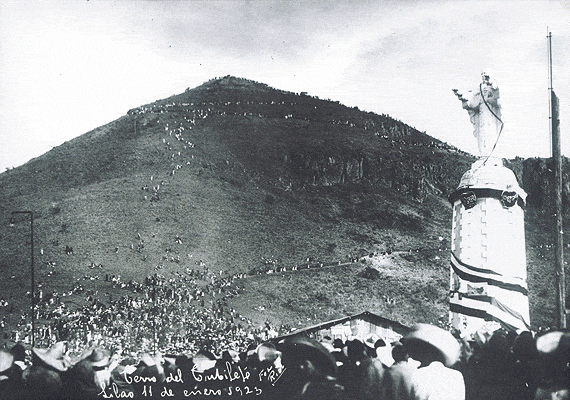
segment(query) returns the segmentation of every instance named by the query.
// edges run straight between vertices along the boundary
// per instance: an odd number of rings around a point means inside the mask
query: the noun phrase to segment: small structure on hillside
[[[329,336],[332,339],[340,339],[344,342],[350,339],[358,339],[363,341],[369,336],[374,334],[383,339],[388,343],[396,341],[412,330],[410,328],[400,323],[380,316],[367,311],[361,313],[325,322],[294,331],[286,335],[274,339],[278,341],[284,338],[302,335],[322,341],[325,336]]]
[[[527,195],[519,185],[513,172],[504,166],[503,159],[491,156],[501,133],[503,124],[498,103],[498,87],[492,84],[488,75],[482,74],[483,80],[472,99],[468,101],[454,89],[464,108],[468,110],[474,127],[474,133],[478,141],[480,157],[462,177],[458,187],[448,198],[453,207],[450,283],[450,323],[465,336],[470,336],[489,321],[499,322],[505,328],[518,331],[529,329],[529,314],[523,206]]]

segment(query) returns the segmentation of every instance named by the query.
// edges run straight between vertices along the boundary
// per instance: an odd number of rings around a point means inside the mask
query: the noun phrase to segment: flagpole
[[[550,94],[549,98],[550,104],[550,125],[552,149],[552,159],[554,172],[556,233],[555,238],[555,257],[556,277],[557,291],[558,317],[559,327],[566,330],[567,324],[566,320],[565,285],[565,273],[563,251],[563,223],[562,200],[562,163],[561,146],[559,122],[559,102],[557,97],[553,90],[552,79],[552,51],[551,42],[552,36],[550,31],[548,35],[549,51],[549,88]]]

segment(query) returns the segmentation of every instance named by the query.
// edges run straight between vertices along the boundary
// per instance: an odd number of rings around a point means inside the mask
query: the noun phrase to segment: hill
[[[407,324],[445,319],[447,308],[449,241],[452,211],[446,199],[475,158],[393,118],[343,106],[337,102],[279,90],[257,82],[230,76],[214,79],[186,92],[129,110],[125,116],[74,139],[17,168],[0,174],[0,212],[5,222],[0,228],[0,273],[2,297],[16,309],[2,311],[9,326],[28,308],[25,293],[29,288],[29,225],[21,214],[11,228],[8,222],[13,210],[33,210],[36,280],[43,292],[69,293],[69,302],[81,305],[86,292],[105,300],[117,290],[110,280],[120,276],[122,281],[142,281],[147,276],[158,273],[170,279],[180,279],[188,270],[207,269],[208,273],[249,274],[239,281],[239,294],[226,301],[255,326],[267,321],[277,325],[296,326],[367,310]],[[551,260],[547,218],[550,201],[542,181],[548,174],[547,162],[537,160],[511,160],[510,166],[529,195],[527,218],[527,251],[532,308],[530,317],[536,326],[552,324],[554,303],[549,270]]]

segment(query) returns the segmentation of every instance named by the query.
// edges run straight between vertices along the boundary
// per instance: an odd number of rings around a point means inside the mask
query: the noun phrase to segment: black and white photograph
[[[570,291],[567,287],[570,253],[570,117],[570,1],[364,0],[0,0],[0,400],[177,399],[342,400],[527,400],[570,399]]]

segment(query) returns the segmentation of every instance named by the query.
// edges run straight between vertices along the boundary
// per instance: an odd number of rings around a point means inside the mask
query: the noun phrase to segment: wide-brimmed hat
[[[76,363],[73,369],[75,373],[78,383],[85,384],[89,386],[95,385],[95,387],[99,389],[109,385],[111,374],[107,367],[108,367],[111,361],[111,353],[106,349],[97,347],[95,348],[91,348],[83,353],[84,357]]]
[[[285,367],[307,360],[311,361],[315,366],[321,372],[327,375],[336,376],[337,372],[337,368],[336,361],[332,355],[322,344],[315,340],[301,336],[289,338],[278,344],[277,348],[282,354],[282,362]]]
[[[540,355],[556,356],[562,354],[570,349],[570,334],[560,331],[553,331],[540,336],[536,340],[536,347]]]
[[[227,349],[222,352],[222,356],[221,358],[226,361],[235,362],[239,362],[239,354],[236,350],[232,349]]]
[[[217,362],[217,358],[212,352],[204,350],[199,350],[192,360],[194,364],[194,368],[199,372],[202,372],[214,368]]]
[[[261,343],[257,348],[257,353],[260,361],[266,361],[273,362],[279,357],[281,353],[279,352],[274,344],[269,342]]]
[[[52,347],[48,348],[32,348],[32,352],[35,357],[43,362],[47,366],[61,372],[68,370],[73,364],[69,356],[66,355],[66,347],[65,342],[56,342]]]
[[[84,351],[80,356],[77,362],[81,361],[93,367],[104,367],[110,364],[111,358],[111,352],[107,349],[100,347],[93,347]]]
[[[460,355],[460,348],[459,344],[453,335],[449,332],[436,326],[428,324],[417,324],[412,328],[411,332],[404,336],[400,341],[405,346],[412,358],[423,362],[440,361],[449,367],[456,363],[459,359]]]
[[[373,349],[377,348],[375,346],[376,342],[381,339],[380,336],[374,333],[369,333],[364,339],[364,344],[371,349],[375,350]]]
[[[14,357],[11,353],[4,350],[0,350],[0,376],[3,376],[14,364]]]

